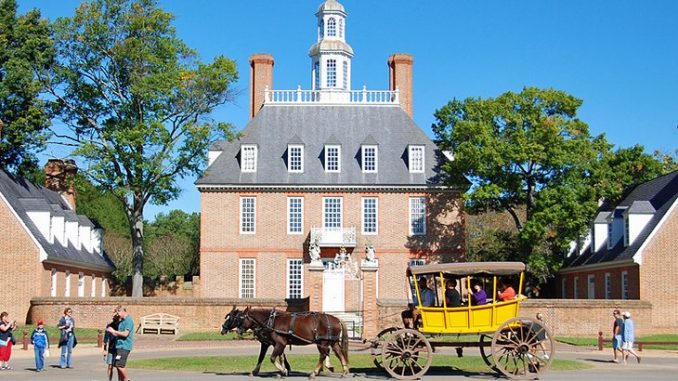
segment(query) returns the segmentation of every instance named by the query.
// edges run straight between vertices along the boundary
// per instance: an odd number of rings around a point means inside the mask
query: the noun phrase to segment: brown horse
[[[318,363],[308,378],[315,378],[321,370],[324,362],[332,349],[341,362],[343,370],[342,376],[348,375],[348,337],[345,325],[337,318],[329,314],[313,312],[301,312],[297,313],[281,312],[274,309],[252,309],[248,307],[243,311],[233,310],[227,317],[221,330],[237,328],[243,330],[252,329],[257,337],[264,337],[275,345],[270,359],[283,376],[288,375],[288,370],[280,362],[282,357],[284,362],[284,350],[286,345],[303,345],[316,344],[320,354]],[[262,349],[265,344],[262,340]]]

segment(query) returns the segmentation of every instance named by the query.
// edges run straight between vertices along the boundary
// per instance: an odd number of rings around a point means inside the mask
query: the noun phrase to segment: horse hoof
[[[312,374],[309,374],[308,378],[311,379],[315,379],[316,377],[315,373],[310,373]]]
[[[250,372],[249,375],[249,377],[253,377],[257,375],[258,374],[254,372]]]

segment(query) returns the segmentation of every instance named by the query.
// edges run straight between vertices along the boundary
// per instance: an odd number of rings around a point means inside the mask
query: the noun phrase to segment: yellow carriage
[[[547,370],[553,360],[554,344],[550,331],[541,321],[529,318],[518,318],[520,305],[527,297],[522,295],[525,265],[519,262],[469,262],[413,266],[407,269],[407,279],[412,292],[412,301],[423,301],[414,311],[413,327],[392,327],[381,331],[371,343],[373,357],[377,366],[383,368],[392,376],[400,380],[419,379],[430,367],[435,347],[455,347],[460,358],[464,347],[479,347],[481,356],[488,365],[511,379],[534,379]],[[471,284],[476,283],[479,290],[493,290],[484,300],[477,299],[477,304],[472,303],[470,296],[465,304],[452,306],[445,296],[446,283],[458,285],[455,289],[459,295],[473,295]],[[499,282],[515,284],[514,297],[499,300]],[[474,337],[478,338],[474,341],[469,341]]]

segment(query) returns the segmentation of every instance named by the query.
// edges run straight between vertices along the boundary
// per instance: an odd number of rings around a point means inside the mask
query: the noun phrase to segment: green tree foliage
[[[466,206],[471,213],[508,212],[512,218],[516,229],[514,233],[501,229],[489,233],[492,244],[483,243],[478,255],[488,256],[487,248],[502,257],[512,250],[512,259],[525,261],[533,275],[543,281],[559,268],[570,243],[580,237],[585,231],[602,197],[618,198],[624,186],[648,180],[660,174],[660,166],[638,146],[613,152],[603,136],[592,136],[586,123],[577,118],[576,114],[583,101],[563,92],[551,89],[524,88],[520,93],[508,92],[496,98],[454,100],[435,112],[437,123],[432,126],[442,148],[453,150],[456,159],[443,168],[454,177],[463,174],[474,183],[466,198]]]
[[[197,275],[199,271],[200,229],[200,215],[196,213],[188,214],[179,210],[174,210],[166,214],[161,213],[157,215],[154,222],[148,224],[146,235],[146,276],[156,278],[162,275],[170,276]]]
[[[47,21],[42,19],[38,10],[33,10],[23,15],[17,16],[17,4],[15,0],[0,0],[0,167],[28,177],[33,173],[37,165],[35,153],[42,149],[48,136],[50,121],[45,102],[39,96],[43,90],[42,85],[35,74],[36,70],[44,70],[52,63],[54,52]]]
[[[61,143],[76,146],[74,153],[82,159],[83,171],[94,184],[114,195],[123,204],[133,245],[133,296],[142,296],[144,244],[144,208],[147,203],[164,204],[177,197],[180,191],[176,181],[181,177],[197,174],[206,163],[205,151],[214,140],[232,136],[230,124],[213,122],[208,116],[215,107],[232,99],[231,85],[237,78],[235,63],[221,55],[208,64],[200,62],[195,51],[186,46],[177,36],[172,24],[173,16],[159,8],[156,0],[98,0],[80,5],[73,17],[58,19],[54,25],[58,64],[44,78],[50,94],[56,99],[55,106],[69,131],[57,136]]]

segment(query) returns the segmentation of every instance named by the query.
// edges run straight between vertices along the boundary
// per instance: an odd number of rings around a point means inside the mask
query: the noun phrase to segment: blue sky
[[[352,88],[388,89],[387,59],[390,54],[404,52],[414,55],[414,120],[430,137],[434,111],[454,98],[489,97],[531,86],[561,89],[584,100],[579,117],[588,123],[593,134],[604,133],[609,141],[620,148],[642,143],[649,153],[657,149],[674,152],[678,144],[678,1],[562,1],[342,0],[348,14],[346,29],[347,40],[355,52],[352,64]],[[321,0],[228,0],[161,1],[161,6],[176,16],[175,25],[181,38],[207,61],[220,54],[237,61],[240,79],[236,86],[241,92],[233,104],[226,104],[213,113],[215,119],[231,122],[240,130],[248,123],[248,58],[252,53],[265,52],[275,56],[274,89],[310,88],[310,60],[308,50],[315,40],[316,10]],[[167,206],[147,206],[145,216],[151,219],[159,212],[180,209],[188,212],[199,211],[199,194],[193,184],[195,177],[180,181],[184,190],[181,197]],[[20,13],[37,6],[50,19],[72,15],[80,1],[66,0],[20,0]],[[46,154],[59,155],[48,148]]]

